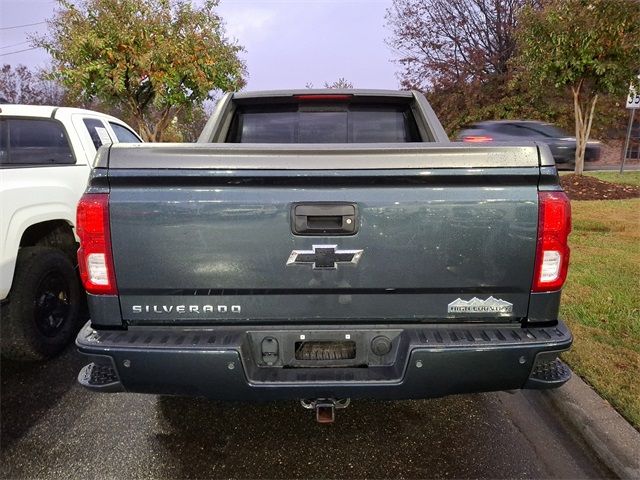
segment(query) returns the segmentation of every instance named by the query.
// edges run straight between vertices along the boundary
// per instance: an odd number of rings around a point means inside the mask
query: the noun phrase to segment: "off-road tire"
[[[83,300],[83,295],[78,276],[72,263],[64,252],[55,248],[43,247],[22,247],[19,252],[11,290],[7,302],[0,307],[1,311],[0,335],[2,356],[15,360],[28,361],[42,360],[53,356],[61,351],[72,341],[80,326],[81,318],[79,314]]]

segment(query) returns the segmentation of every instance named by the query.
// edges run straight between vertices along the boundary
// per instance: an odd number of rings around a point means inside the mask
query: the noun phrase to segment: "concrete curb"
[[[544,394],[559,412],[577,431],[605,465],[623,480],[640,480],[640,433],[631,426],[608,402],[603,399],[579,377],[574,373],[569,381],[561,388],[545,391]]]

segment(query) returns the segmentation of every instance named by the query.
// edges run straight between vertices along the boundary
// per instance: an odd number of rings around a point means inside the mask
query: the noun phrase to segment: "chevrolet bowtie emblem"
[[[337,269],[338,263],[356,265],[360,259],[363,253],[363,249],[357,250],[337,250],[337,245],[313,245],[311,250],[293,250],[288,258],[286,266],[311,264],[314,269]]]

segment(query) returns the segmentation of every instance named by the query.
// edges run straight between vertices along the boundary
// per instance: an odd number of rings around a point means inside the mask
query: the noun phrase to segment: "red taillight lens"
[[[463,142],[472,143],[480,143],[489,142],[493,141],[493,138],[489,136],[466,136],[462,138]]]
[[[86,291],[93,294],[117,294],[112,257],[109,218],[109,194],[84,194],[78,205],[77,212],[77,232],[80,239],[80,247],[78,251],[79,270]]]
[[[568,244],[568,237],[571,230],[571,213],[569,197],[563,192],[538,192],[539,210],[538,235],[533,286],[532,291],[539,292],[559,290],[563,285],[566,279],[568,268],[570,252]]]

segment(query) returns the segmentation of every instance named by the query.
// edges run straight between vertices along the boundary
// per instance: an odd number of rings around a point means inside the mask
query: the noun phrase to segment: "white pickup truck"
[[[93,111],[61,107],[0,104],[0,273],[1,351],[3,356],[14,359],[27,360],[43,359],[56,354],[72,340],[81,322],[81,314],[85,300],[77,272],[75,221],[77,203],[85,189],[97,149],[104,144],[141,141],[133,129],[119,119]]]

